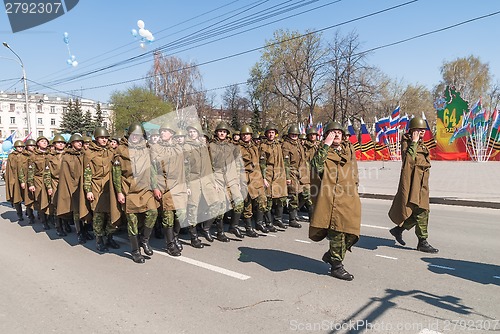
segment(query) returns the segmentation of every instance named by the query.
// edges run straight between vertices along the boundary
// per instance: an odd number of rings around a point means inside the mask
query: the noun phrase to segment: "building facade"
[[[31,129],[34,130],[30,137],[35,139],[39,136],[44,136],[51,139],[59,131],[63,116],[67,110],[67,106],[70,98],[65,98],[34,93],[36,94],[30,94],[28,100]],[[29,134],[24,94],[16,93],[0,92],[0,138],[5,138],[16,131],[16,139],[23,138]],[[86,99],[79,99],[81,106],[82,113],[85,114],[89,110],[93,117],[95,117],[98,102]],[[104,103],[100,103],[103,120],[103,126],[110,128],[112,115],[112,111],[109,105]]]

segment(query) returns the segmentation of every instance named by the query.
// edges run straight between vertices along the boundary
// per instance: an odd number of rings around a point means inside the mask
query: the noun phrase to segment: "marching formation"
[[[243,125],[239,132],[232,132],[227,122],[220,122],[211,137],[197,125],[188,125],[184,130],[168,123],[147,135],[141,123],[131,123],[124,138],[111,138],[107,128],[96,127],[92,139],[75,132],[67,142],[58,134],[50,141],[44,137],[15,142],[13,152],[9,155],[6,176],[7,200],[11,202],[20,221],[24,220],[22,207],[24,203],[29,224],[35,224],[35,211],[45,230],[55,226],[58,236],[65,236],[75,228],[79,244],[95,238],[97,251],[102,252],[121,246],[112,238],[119,227],[126,224],[133,262],[144,263],[145,259],[141,252],[149,256],[154,255],[149,243],[151,235],[166,239],[164,250],[171,256],[180,256],[184,248],[178,237],[182,228],[188,231],[192,248],[204,248],[200,235],[207,241],[230,242],[226,232],[239,238],[260,236],[257,232],[271,233],[291,227],[300,228],[298,212],[304,206],[309,214],[309,236],[314,242],[329,238],[329,249],[321,259],[331,265],[331,275],[342,280],[352,280],[353,276],[344,269],[343,262],[346,252],[360,239],[361,205],[358,193],[358,171],[354,149],[340,123],[332,122],[325,127],[325,140],[320,142],[315,128],[308,128],[305,138],[301,138],[298,125],[291,125],[285,136],[279,136],[277,125],[269,124],[265,129],[263,139],[255,135],[250,125]],[[437,251],[425,242],[428,206],[412,203],[412,209],[398,215],[397,209],[403,205],[408,194],[402,194],[391,210],[391,217],[398,226],[390,232],[402,243],[401,232],[416,225],[420,240],[419,249],[423,251]],[[415,145],[409,145],[412,157],[419,152]],[[417,165],[428,171],[425,161],[417,159]],[[288,210],[288,221],[283,220],[284,210]],[[405,174],[416,164],[409,163]],[[419,141],[418,133],[412,140]]]

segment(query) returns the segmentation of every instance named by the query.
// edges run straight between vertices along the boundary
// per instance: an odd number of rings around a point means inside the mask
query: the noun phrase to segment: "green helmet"
[[[264,133],[268,133],[266,132],[270,130],[275,130],[276,133],[278,133],[278,128],[275,124],[271,123],[269,123],[266,127],[264,131]]]
[[[412,118],[409,123],[409,128],[410,130],[417,129],[427,129],[427,124],[425,120],[421,117],[415,116],[417,117]]]
[[[52,142],[52,143],[61,142],[67,143],[66,142],[66,141],[62,135],[61,134],[57,134],[53,137]]]
[[[81,134],[77,133],[75,133],[70,137],[69,142],[72,143],[75,141],[82,141],[83,143],[84,139]]]
[[[174,137],[176,137],[187,136],[187,132],[185,130],[181,129],[180,129],[175,133]]]
[[[36,146],[36,141],[33,139],[28,139],[25,144],[27,146]]]
[[[260,139],[260,136],[258,132],[256,132],[252,134],[252,138],[255,139]]]
[[[165,123],[161,125],[159,129],[160,132],[164,130],[167,130],[174,134],[177,132],[174,130],[174,126],[173,126],[169,123]]]
[[[253,131],[250,125],[245,124],[241,126],[240,133],[238,134],[253,134]]]
[[[299,137],[299,139],[305,139],[303,140],[307,139],[307,138],[306,134],[300,134]]]
[[[42,136],[39,136],[36,140],[36,144],[38,144],[39,141],[45,139],[48,143],[49,141],[46,137]]]
[[[316,128],[317,127],[309,127],[308,129],[307,127],[306,133],[307,135],[312,134],[318,134],[318,132]]]
[[[340,123],[336,121],[331,121],[333,122],[330,122],[326,125],[324,133],[325,133],[325,137],[326,136],[328,132],[334,130],[338,130],[342,131],[343,134],[345,134],[345,130],[344,129]]]
[[[103,137],[108,137],[110,136],[108,130],[104,127],[96,127],[93,134],[94,138]]]
[[[157,135],[159,135],[159,130],[157,129],[152,129],[150,132],[150,136]]]
[[[196,130],[199,134],[203,134],[203,132],[201,128],[196,124],[191,124],[186,126],[186,130],[189,131],[191,129],[192,129]]]
[[[237,130],[235,130],[234,132],[233,130],[233,135],[240,135],[241,132]]]
[[[132,123],[128,128],[127,133],[130,137],[131,134],[135,134],[143,136],[145,135],[145,132],[143,127],[141,123],[134,122],[136,123]]]
[[[25,143],[21,140],[16,140],[14,144],[14,147],[25,147]]]
[[[88,143],[92,142],[92,138],[88,136],[83,136],[83,139],[84,143]]]
[[[300,131],[298,126],[294,124],[295,125],[291,125],[288,130],[288,135],[293,134],[300,135]]]
[[[215,129],[215,131],[222,130],[226,130],[229,135],[231,131],[228,123],[224,121],[222,121],[218,123]]]

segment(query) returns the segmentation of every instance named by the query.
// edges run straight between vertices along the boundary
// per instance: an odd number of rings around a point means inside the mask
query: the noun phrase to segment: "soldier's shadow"
[[[370,250],[375,250],[379,247],[389,247],[393,248],[408,249],[410,250],[414,248],[406,246],[399,245],[394,239],[383,238],[365,235],[361,235],[359,241],[353,246],[360,248]]]
[[[450,259],[438,257],[425,257],[421,259],[429,264],[428,269],[432,272],[437,274],[454,276],[460,278],[475,282],[482,284],[487,284],[500,285],[500,266],[492,264],[481,263],[469,261]]]
[[[296,270],[308,272],[320,275],[328,275],[328,265],[321,261],[313,259],[300,255],[274,249],[260,249],[248,247],[238,247],[241,253],[238,260],[242,262],[254,262],[274,272],[280,272],[290,270]]]

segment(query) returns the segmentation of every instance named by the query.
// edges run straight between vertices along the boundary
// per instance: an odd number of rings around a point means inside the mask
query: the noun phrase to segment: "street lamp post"
[[[23,74],[24,87],[25,95],[25,103],[27,122],[28,134],[32,133],[32,136],[36,136],[36,133],[33,132],[36,131],[36,127],[35,127],[32,132],[31,125],[31,117],[29,109],[28,91],[27,80],[24,64],[23,64],[22,60],[18,54],[5,42],[3,42],[3,45],[8,49],[16,56],[19,61],[19,63],[21,66]]]

